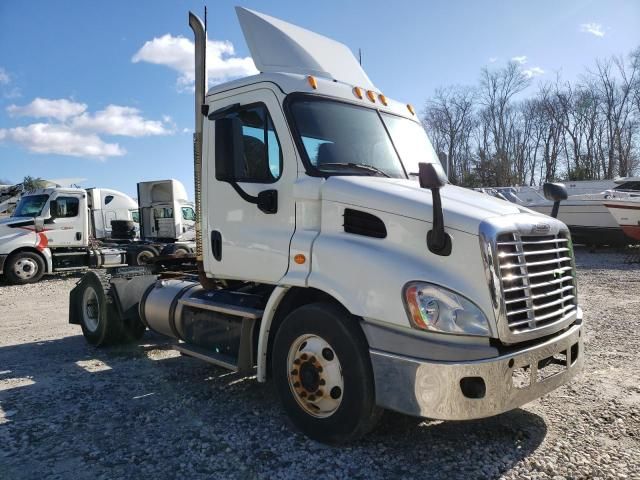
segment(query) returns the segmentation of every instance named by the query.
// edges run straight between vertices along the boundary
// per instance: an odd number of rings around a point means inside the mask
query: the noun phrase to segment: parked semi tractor
[[[36,282],[46,273],[50,273],[85,269],[144,264],[163,252],[186,255],[194,252],[194,242],[185,237],[185,232],[193,229],[193,208],[185,199],[184,187],[174,179],[152,182],[142,182],[137,189],[145,196],[146,208],[141,209],[143,219],[142,224],[150,234],[148,238],[138,238],[138,229],[135,219],[139,217],[138,204],[129,196],[119,191],[101,188],[48,188],[36,190],[23,195],[11,217],[0,220],[0,271],[10,283],[19,284]],[[154,227],[168,221],[174,228],[166,227],[162,236],[154,234]],[[151,194],[157,186],[169,190],[169,197]],[[112,230],[113,226],[125,224],[127,235]],[[178,207],[178,220],[174,221],[173,204]],[[179,200],[172,200],[175,191],[182,193]],[[144,215],[148,209],[153,215]]]
[[[326,442],[346,442],[369,432],[385,408],[420,417],[459,420],[490,416],[516,408],[568,382],[583,367],[583,317],[577,301],[575,270],[571,239],[566,225],[554,219],[449,183],[412,106],[392,100],[375,87],[345,45],[269,16],[241,8],[236,11],[256,66],[260,74],[215,86],[206,93],[206,34],[201,21],[191,13],[189,23],[195,34],[196,99],[195,104],[194,165],[196,192],[196,274],[166,275],[160,268],[125,268],[88,272],[70,294],[70,323],[79,324],[88,343],[100,346],[138,339],[146,328],[175,339],[175,347],[187,355],[242,373],[255,372],[258,382],[273,381],[288,417],[308,436]],[[561,188],[549,189],[549,196],[561,197]]]

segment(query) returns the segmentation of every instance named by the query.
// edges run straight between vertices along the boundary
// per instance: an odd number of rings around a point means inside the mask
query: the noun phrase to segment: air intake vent
[[[345,209],[344,214],[344,232],[376,238],[385,238],[387,235],[386,227],[382,220],[376,216],[368,213],[352,209]]]

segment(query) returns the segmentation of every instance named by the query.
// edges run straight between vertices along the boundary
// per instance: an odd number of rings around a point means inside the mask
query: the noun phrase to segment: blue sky
[[[202,13],[205,2],[209,8],[209,36],[220,55],[215,73],[220,79],[250,73],[252,66],[233,7],[238,3],[223,0],[211,1],[30,1],[8,0],[0,2],[0,177],[18,181],[26,175],[54,178],[73,177],[86,178],[82,185],[115,188],[134,195],[136,181],[177,177],[192,191],[192,140],[193,105],[188,67],[191,57],[187,54],[191,33],[187,24],[187,9]],[[265,2],[248,0],[240,5],[275,16],[341,41],[356,51],[363,49],[363,66],[374,82],[387,96],[412,103],[419,109],[438,86],[476,83],[482,66],[499,66],[516,57],[537,81],[552,80],[557,72],[574,81],[595,58],[627,53],[640,44],[640,1],[597,1],[385,1],[381,0],[304,2],[286,0]]]

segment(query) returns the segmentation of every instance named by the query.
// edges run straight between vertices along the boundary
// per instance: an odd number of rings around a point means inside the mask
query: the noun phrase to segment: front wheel
[[[15,253],[10,256],[6,263],[4,271],[6,277],[9,283],[16,285],[20,285],[37,282],[41,279],[45,272],[45,263],[43,259],[39,254],[33,252],[25,251]]]
[[[317,303],[300,307],[288,315],[277,332],[273,348],[272,361],[272,371],[277,390],[284,408],[294,425],[310,438],[327,443],[340,443],[352,441],[369,432],[376,424],[382,411],[375,403],[375,392],[373,376],[367,344],[363,334],[357,323],[344,309],[330,303]]]

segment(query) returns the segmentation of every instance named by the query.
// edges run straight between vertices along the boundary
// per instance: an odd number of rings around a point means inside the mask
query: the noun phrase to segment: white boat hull
[[[625,234],[635,240],[640,241],[640,199],[636,200],[627,200],[613,199],[606,202],[605,205]]]
[[[580,243],[598,245],[623,245],[629,243],[629,239],[614,217],[601,200],[579,200],[573,201],[569,200],[561,202],[557,218],[567,225],[572,233],[572,237],[575,243]],[[526,207],[546,215],[551,215],[552,203],[540,205],[529,205]]]

